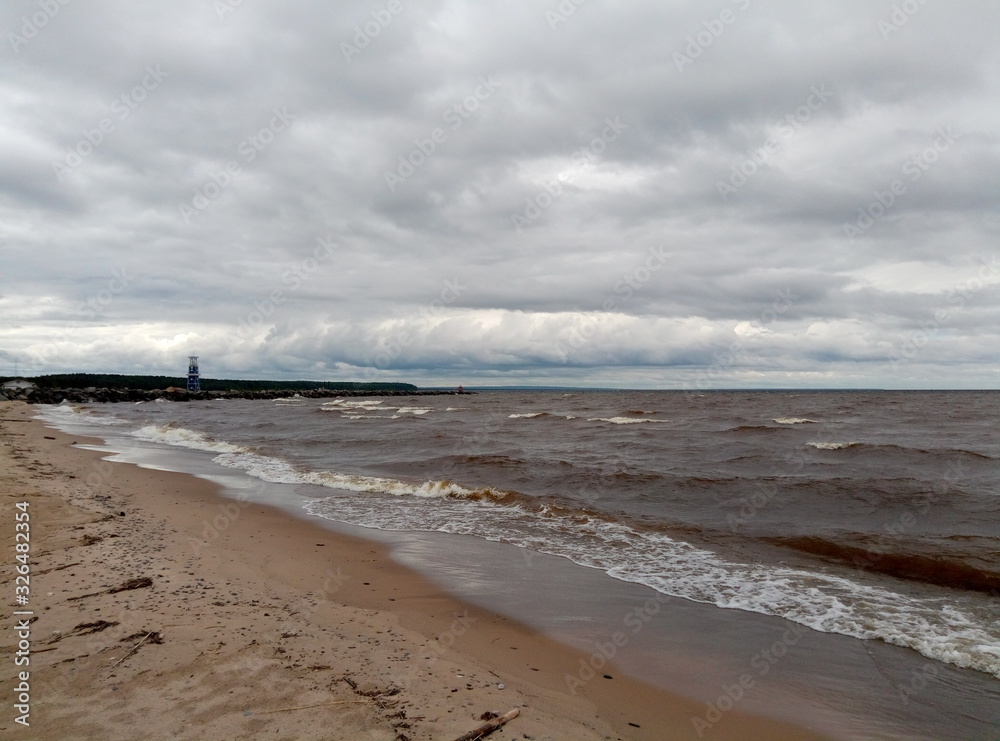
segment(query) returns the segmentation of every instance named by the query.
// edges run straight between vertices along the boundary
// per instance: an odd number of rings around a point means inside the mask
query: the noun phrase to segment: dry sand
[[[11,627],[15,610],[31,610],[30,728],[17,724],[12,703],[16,686],[16,633],[8,628],[2,641],[0,739],[341,739],[355,741],[453,740],[478,726],[484,713],[519,709],[521,715],[491,735],[490,739],[698,739],[691,718],[705,716],[706,704],[668,694],[606,667],[573,696],[564,677],[577,671],[582,654],[502,617],[457,601],[423,578],[395,563],[380,545],[339,535],[274,509],[223,498],[212,483],[194,477],[104,461],[100,453],[73,446],[97,441],[71,437],[44,427],[25,403],[0,402],[0,481],[4,512],[4,583]],[[821,738],[804,730],[732,711],[701,738],[793,740]],[[15,607],[14,564],[15,502],[29,501],[31,593],[28,606]]]

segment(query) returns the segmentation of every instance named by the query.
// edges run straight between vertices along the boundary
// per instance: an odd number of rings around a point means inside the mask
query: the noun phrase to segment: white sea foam
[[[372,409],[381,406],[384,401],[374,399],[350,400],[338,398],[328,402],[324,402],[320,407],[325,411],[333,411],[357,409]]]
[[[70,420],[76,420],[90,424],[105,426],[118,426],[128,424],[127,420],[108,414],[98,414],[86,408],[64,400],[58,404],[47,407],[41,416],[52,414],[59,418]]]
[[[809,442],[805,445],[822,450],[835,450],[844,449],[860,445],[862,444],[858,442]]]
[[[786,425],[807,424],[816,424],[815,420],[804,418],[777,418],[772,421],[778,424]]]
[[[246,448],[221,441],[216,441],[200,432],[168,424],[166,425],[149,425],[130,433],[134,437],[152,442],[210,452],[225,453],[247,452]]]
[[[215,461],[226,467],[243,470],[249,475],[272,483],[307,484],[362,493],[390,494],[396,497],[410,496],[424,499],[463,498],[471,496],[474,492],[450,481],[429,480],[422,482],[409,482],[397,479],[326,471],[302,471],[282,459],[257,454],[244,450],[223,453],[215,457]]]
[[[396,412],[401,415],[406,414],[423,415],[435,411],[432,409],[416,407],[399,407]]]
[[[409,482],[390,478],[333,472],[300,470],[284,459],[258,454],[245,447],[213,439],[197,431],[171,425],[150,425],[131,433],[136,438],[167,445],[217,453],[213,460],[223,466],[244,471],[248,475],[273,483],[296,484],[309,484],[357,492],[378,493],[425,498],[467,497],[475,493],[453,482],[432,480],[421,482]]]
[[[525,418],[529,419],[539,417],[545,414],[545,412],[538,412],[534,413],[516,413],[508,415],[508,418],[512,419]]]
[[[643,584],[669,595],[726,608],[779,616],[820,631],[882,641],[914,649],[930,658],[985,672],[1000,678],[1000,652],[990,648],[1000,645],[1000,626],[983,619],[974,619],[956,607],[942,610],[939,599],[921,599],[833,574],[757,563],[738,563],[660,533],[639,532],[624,524],[590,519],[585,535],[571,518],[533,514],[518,506],[502,506],[488,500],[471,502],[460,497],[423,496],[423,501],[407,497],[385,500],[375,496],[352,496],[310,500],[304,507],[310,514],[377,529],[435,531],[476,536],[563,557],[581,565],[602,570],[616,579]]]
[[[619,417],[605,418],[589,418],[588,421],[596,422],[598,421],[621,425],[626,424],[655,423],[664,423],[668,420],[655,420],[642,418],[638,419],[618,416]]]

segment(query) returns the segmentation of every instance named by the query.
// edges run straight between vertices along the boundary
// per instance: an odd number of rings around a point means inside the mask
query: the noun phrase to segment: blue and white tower
[[[189,363],[187,379],[187,391],[200,391],[200,380],[199,373],[198,356],[189,356]]]

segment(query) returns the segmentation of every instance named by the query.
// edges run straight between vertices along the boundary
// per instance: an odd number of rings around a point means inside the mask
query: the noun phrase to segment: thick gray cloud
[[[1000,11],[994,4],[921,0],[805,4],[781,0],[615,3],[610,0],[380,2],[340,7],[320,2],[257,3],[222,0],[137,2],[11,1],[0,56],[0,374],[74,371],[181,373],[189,353],[201,353],[206,376],[335,379],[397,378],[424,384],[513,383],[671,387],[787,386],[996,387],[1000,384],[1000,49],[994,42]]]

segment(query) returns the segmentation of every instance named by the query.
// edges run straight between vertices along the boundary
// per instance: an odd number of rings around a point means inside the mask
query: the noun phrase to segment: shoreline
[[[77,403],[131,403],[164,400],[179,402],[213,401],[225,399],[269,400],[298,397],[317,399],[322,398],[359,397],[462,396],[475,395],[476,392],[461,390],[427,389],[398,390],[344,389],[242,389],[193,391],[180,387],[161,389],[113,388],[93,388],[33,387],[7,390],[0,388],[0,401],[22,401],[30,404],[51,405],[64,402]]]
[[[27,498],[32,504],[33,637],[32,730],[23,734],[10,717],[0,719],[0,731],[13,737],[108,738],[204,737],[249,738],[265,734],[299,738],[451,739],[479,726],[481,714],[520,708],[521,715],[491,737],[573,739],[814,739],[822,736],[775,721],[727,711],[715,725],[696,733],[692,718],[705,716],[707,706],[631,679],[609,664],[570,694],[564,677],[587,656],[514,621],[461,601],[391,559],[386,546],[336,533],[276,509],[223,497],[215,484],[193,476],[104,461],[105,453],[74,449],[73,442],[92,442],[47,428],[26,404],[0,403],[2,434],[6,506]],[[147,577],[150,585],[112,593],[107,590]],[[160,736],[137,736],[152,723],[165,730]],[[125,652],[154,632],[162,644],[148,640],[129,656]],[[13,667],[7,664],[0,681],[12,682]]]

